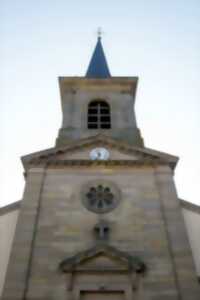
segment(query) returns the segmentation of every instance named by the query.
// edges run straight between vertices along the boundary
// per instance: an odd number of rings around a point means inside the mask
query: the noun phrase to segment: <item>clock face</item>
[[[97,148],[93,149],[90,153],[90,158],[93,160],[107,160],[109,159],[109,155],[110,155],[108,150],[104,148]]]

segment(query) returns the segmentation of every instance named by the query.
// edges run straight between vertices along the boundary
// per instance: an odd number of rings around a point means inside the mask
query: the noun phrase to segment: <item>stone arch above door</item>
[[[97,245],[97,246],[81,252],[72,257],[67,258],[60,263],[60,270],[64,273],[66,273],[66,278],[68,298],[66,299],[81,300],[100,299],[104,300],[114,299],[127,300],[132,299],[134,293],[136,293],[139,288],[141,278],[146,269],[146,266],[142,259],[137,256],[132,256],[125,252],[119,250],[114,247],[106,245]]]

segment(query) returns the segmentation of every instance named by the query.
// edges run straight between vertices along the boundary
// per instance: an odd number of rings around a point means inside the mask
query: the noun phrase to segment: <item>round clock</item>
[[[104,148],[97,148],[93,149],[90,153],[90,158],[93,160],[108,160],[110,155],[108,150]]]

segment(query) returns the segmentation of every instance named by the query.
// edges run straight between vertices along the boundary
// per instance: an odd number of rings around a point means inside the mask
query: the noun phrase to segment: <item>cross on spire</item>
[[[101,39],[103,32],[101,27],[98,27],[97,34],[98,39]]]

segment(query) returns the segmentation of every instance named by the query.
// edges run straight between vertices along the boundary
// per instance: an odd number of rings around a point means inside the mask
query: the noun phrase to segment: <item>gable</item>
[[[89,266],[89,269],[95,269],[100,271],[103,266],[108,270],[134,270],[135,272],[142,273],[146,271],[146,266],[144,262],[138,256],[134,256],[130,255],[126,252],[123,252],[114,247],[103,244],[99,245],[84,251],[80,252],[73,256],[64,260],[60,263],[59,268],[64,272],[69,272],[76,269],[77,270],[82,269],[86,270]]]
[[[82,262],[77,268],[77,270],[85,270],[83,269],[92,270],[96,269],[99,270],[103,269],[106,270],[106,269],[113,270],[127,270],[128,268],[128,263],[125,261],[120,260],[122,259],[110,257],[104,253],[101,254],[99,254],[91,258],[89,258]]]
[[[58,155],[57,159],[60,160],[86,160],[91,159],[91,151],[95,149],[102,148],[104,148],[109,151],[109,159],[112,160],[138,160],[140,157],[140,155],[135,153],[129,154],[128,154],[110,146],[104,145],[102,142],[102,145],[97,147],[96,146],[95,144],[90,146],[84,147],[81,149],[74,149],[74,151],[73,152],[67,151],[63,154]]]
[[[68,162],[86,161],[91,163],[90,153],[92,149],[99,148],[104,148],[108,150],[110,154],[109,158],[106,162],[118,161],[123,162],[148,162],[146,161],[168,163],[173,169],[178,161],[178,158],[174,156],[168,154],[145,148],[134,147],[126,143],[117,141],[107,137],[98,134],[98,136],[80,140],[67,146],[60,148],[54,148],[31,154],[23,157],[22,161],[26,170],[27,164],[49,163],[53,163],[58,162],[59,164],[63,162],[70,163]]]

